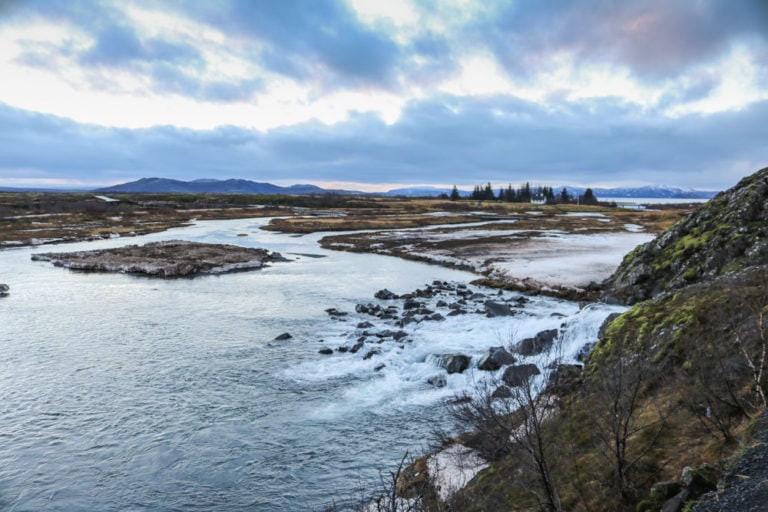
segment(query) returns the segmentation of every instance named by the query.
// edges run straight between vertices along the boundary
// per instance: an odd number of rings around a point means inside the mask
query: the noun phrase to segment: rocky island
[[[58,266],[75,270],[129,273],[168,278],[190,276],[198,274],[219,274],[229,272],[259,269],[269,262],[288,261],[278,253],[258,248],[249,248],[226,244],[211,244],[176,240],[138,245],[131,245],[121,248],[63,253],[44,253],[31,255],[33,261],[49,261]]]

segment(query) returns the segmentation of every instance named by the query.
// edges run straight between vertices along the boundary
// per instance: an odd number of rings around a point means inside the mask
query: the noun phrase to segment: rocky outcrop
[[[45,253],[32,255],[32,261],[51,261],[54,265],[75,270],[132,273],[166,278],[189,276],[197,274],[217,274],[236,271],[259,269],[269,262],[286,261],[280,254],[257,248],[249,248],[225,244],[210,244],[177,240],[149,243],[142,246],[132,245],[121,248],[63,253]]]
[[[719,194],[655,240],[637,248],[625,257],[621,265],[609,280],[605,299],[615,299],[630,304],[648,299],[662,292],[678,290],[694,282],[709,280],[719,275],[752,266],[768,264],[768,167],[740,181],[735,187]]]
[[[0,284],[0,297],[4,297],[8,295],[9,293],[9,286],[6,284]]]

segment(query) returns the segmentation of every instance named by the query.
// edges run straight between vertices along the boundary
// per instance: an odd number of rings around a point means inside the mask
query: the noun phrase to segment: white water
[[[208,222],[138,238],[0,251],[0,282],[10,284],[10,296],[0,299],[0,509],[18,511],[153,510],[289,511],[319,509],[331,500],[346,497],[362,485],[370,489],[378,480],[378,471],[398,462],[406,450],[421,451],[432,427],[446,420],[442,400],[490,375],[473,369],[448,376],[445,389],[426,385],[426,378],[441,372],[430,355],[454,352],[473,356],[474,363],[486,348],[535,335],[538,331],[567,325],[560,352],[570,359],[585,342],[593,341],[604,316],[618,309],[601,305],[580,311],[574,303],[534,297],[517,316],[489,319],[475,313],[405,326],[409,336],[400,342],[369,343],[357,353],[317,354],[321,347],[352,346],[361,333],[355,324],[366,319],[376,326],[367,330],[400,329],[382,320],[353,312],[356,303],[402,304],[402,301],[376,301],[372,295],[383,287],[402,294],[436,281],[468,282],[475,275],[383,256],[326,251],[315,244],[321,235],[298,237],[258,230],[264,219]],[[116,274],[76,273],[29,259],[34,252],[103,248],[172,238],[263,247],[295,260],[258,271],[171,281]],[[343,321],[331,319],[324,310],[331,307],[350,313]],[[498,301],[518,296],[479,289]],[[281,332],[291,332],[291,341],[272,341]],[[448,310],[436,308],[437,296],[425,303],[445,316]],[[382,352],[365,361],[364,355],[375,346]]]

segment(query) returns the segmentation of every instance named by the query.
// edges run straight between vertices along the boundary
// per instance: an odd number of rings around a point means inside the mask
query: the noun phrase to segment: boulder
[[[369,350],[363,358],[365,360],[371,359],[374,355],[377,355],[381,353],[380,349],[376,348]]]
[[[535,337],[522,340],[516,345],[514,350],[519,354],[525,356],[537,355],[551,348],[552,345],[558,333],[558,329],[549,329],[551,330],[540,331]]]
[[[503,347],[490,347],[481,357],[478,363],[478,369],[485,371],[495,371],[499,369],[503,366],[513,364],[517,361],[516,358]]]
[[[447,386],[447,380],[445,375],[440,374],[432,376],[427,379],[427,383],[435,387],[440,388]]]
[[[398,298],[398,295],[392,292],[385,288],[375,293],[374,297],[381,300],[393,300]]]
[[[369,322],[366,321],[358,323],[356,327],[359,329],[366,329],[374,327],[374,324],[373,324]]]
[[[0,284],[0,297],[3,297],[8,295],[9,293],[9,286],[6,284]]]
[[[321,354],[328,355],[333,354],[333,350],[327,347],[323,347],[325,348],[321,348],[318,352]]]
[[[489,300],[484,303],[485,307],[485,313],[487,317],[494,318],[492,317],[509,316],[516,314],[509,306],[508,304]]]
[[[294,338],[293,337],[290,333],[284,332],[286,333],[283,333],[274,338],[274,341],[284,341],[290,339]]]
[[[573,364],[557,364],[553,371],[550,373],[548,382],[550,385],[557,386],[569,387],[579,382],[582,376],[583,368],[581,365]]]
[[[503,385],[496,388],[493,392],[491,396],[494,399],[498,399],[509,398],[513,395],[509,387]]]
[[[443,354],[437,356],[437,365],[446,370],[448,374],[458,373],[462,373],[468,368],[471,359],[469,356],[458,354]]]
[[[509,366],[505,371],[502,377],[503,382],[512,387],[518,387],[524,385],[527,380],[534,375],[538,375],[541,373],[538,367],[533,364],[522,364],[524,365]]]

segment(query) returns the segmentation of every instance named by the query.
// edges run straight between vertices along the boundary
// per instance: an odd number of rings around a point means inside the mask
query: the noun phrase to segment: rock
[[[377,355],[381,353],[381,349],[375,348],[370,350],[369,350],[363,358],[365,360],[371,359],[374,355]]]
[[[551,329],[549,330],[541,331],[533,338],[529,338],[522,340],[515,346],[514,351],[523,356],[529,356],[539,354],[551,348],[554,341],[558,333],[558,329]]]
[[[407,310],[419,308],[423,306],[424,305],[420,302],[416,300],[412,299],[408,299],[404,302],[403,307],[403,309]]]
[[[293,337],[290,333],[284,332],[286,333],[283,333],[274,338],[274,341],[282,341],[290,339],[294,338]]]
[[[435,321],[443,321],[446,319],[439,313],[434,313],[434,314],[424,317],[424,320]]]
[[[550,373],[548,383],[554,386],[571,387],[576,384],[581,380],[583,369],[582,365],[572,364],[557,364],[554,370]]]
[[[345,353],[349,351],[349,347],[342,345],[343,346],[339,346],[336,350],[340,353]]]
[[[468,368],[471,359],[469,356],[458,354],[443,354],[437,356],[437,365],[442,368],[446,369],[448,374],[458,373],[462,373]]]
[[[0,284],[0,297],[4,297],[8,295],[9,295],[9,286],[6,284]]]
[[[674,292],[691,284],[709,281],[721,275],[755,266],[768,265],[768,207],[768,168],[764,168],[740,181],[736,186],[716,196],[659,236],[629,253],[607,283],[604,296],[630,304],[649,299],[665,292]]]
[[[372,369],[374,370],[372,371],[377,372],[381,370],[387,366],[383,363],[381,363],[379,364]]]
[[[432,376],[427,379],[427,383],[435,387],[440,388],[447,386],[447,380],[445,375],[440,374]]]
[[[534,375],[538,375],[541,373],[537,366],[533,364],[525,364],[521,365],[511,366],[505,370],[501,380],[511,387],[518,387],[524,385],[527,380]]]
[[[499,369],[503,366],[513,364],[518,360],[503,347],[490,347],[481,357],[478,363],[478,369],[485,371],[495,371]]]
[[[497,399],[510,398],[512,395],[510,388],[502,385],[496,388],[493,392],[491,396],[493,399]]]
[[[266,262],[288,261],[278,253],[271,253],[263,249],[249,248],[225,244],[211,244],[178,240],[149,243],[142,246],[132,245],[120,248],[62,253],[45,253],[32,255],[32,261],[49,261],[58,266],[76,270],[133,273],[165,278],[187,276],[198,274],[218,274],[228,272],[250,270],[261,268]]]
[[[397,295],[385,288],[375,293],[374,297],[381,300],[393,300],[398,298],[398,295]]]
[[[493,317],[508,316],[514,315],[515,311],[510,308],[508,304],[489,300],[484,303],[485,307],[485,312],[486,316],[493,318]]]
[[[323,347],[325,348],[321,348],[318,352],[321,354],[328,355],[333,354],[333,350],[327,347]]]
[[[341,317],[346,316],[349,314],[346,312],[340,311],[335,308],[330,308],[325,310],[325,311],[329,316],[334,317]]]
[[[349,352],[353,353],[357,353],[364,345],[364,343],[363,341],[359,341],[349,349]]]
[[[356,327],[359,329],[366,329],[374,327],[374,324],[373,324],[369,322],[366,321],[358,323]]]

